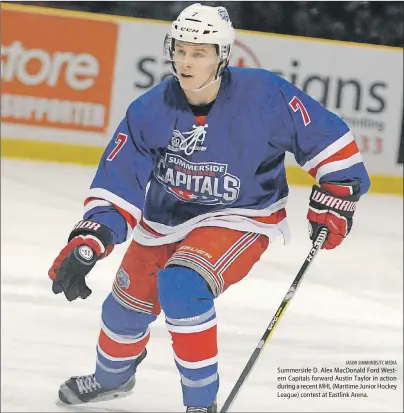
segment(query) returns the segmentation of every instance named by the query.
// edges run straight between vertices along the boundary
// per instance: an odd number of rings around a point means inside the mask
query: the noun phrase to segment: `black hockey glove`
[[[83,299],[87,298],[92,292],[90,288],[86,285],[85,278],[97,261],[105,257],[111,252],[113,248],[111,231],[103,225],[90,220],[87,220],[78,222],[68,238],[68,243],[61,251],[48,272],[49,277],[53,281],[52,290],[55,294],[64,293],[68,301],[72,301],[80,297]]]

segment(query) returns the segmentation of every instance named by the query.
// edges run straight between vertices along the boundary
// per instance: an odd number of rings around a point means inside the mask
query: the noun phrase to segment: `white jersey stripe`
[[[348,168],[363,161],[360,153],[359,152],[346,159],[332,162],[323,165],[317,170],[316,179],[318,181],[324,176],[332,172],[343,170]]]
[[[308,171],[314,168],[319,164],[340,150],[346,146],[354,140],[354,136],[352,132],[348,131],[347,133],[331,144],[322,151],[315,156],[310,160],[305,163],[302,167],[304,170]]]
[[[89,192],[88,197],[100,198],[104,200],[108,201],[116,205],[126,211],[131,215],[138,221],[140,221],[142,213],[140,209],[117,195],[107,190],[100,188],[92,188]]]

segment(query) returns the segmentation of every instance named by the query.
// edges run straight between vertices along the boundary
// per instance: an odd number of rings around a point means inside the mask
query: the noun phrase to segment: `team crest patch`
[[[202,145],[204,141],[207,131],[205,130],[208,126],[207,124],[203,126],[194,126],[192,131],[182,133],[178,130],[174,130],[172,138],[167,148],[168,149],[173,152],[179,152],[184,151],[184,153],[189,155],[196,151],[206,151],[207,147]]]
[[[118,270],[117,277],[117,283],[119,287],[123,288],[128,289],[130,285],[130,278],[123,268],[121,268]]]

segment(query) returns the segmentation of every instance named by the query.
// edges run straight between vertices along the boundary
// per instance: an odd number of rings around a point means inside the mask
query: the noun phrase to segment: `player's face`
[[[197,89],[212,81],[216,73],[218,61],[215,45],[196,44],[181,42],[176,42],[173,56],[176,67],[177,73],[181,87],[185,90],[193,89]]]

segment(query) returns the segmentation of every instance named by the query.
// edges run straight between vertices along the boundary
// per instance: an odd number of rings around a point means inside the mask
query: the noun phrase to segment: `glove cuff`
[[[113,236],[111,230],[105,226],[94,221],[90,220],[80,220],[75,226],[71,232],[68,238],[68,243],[74,238],[79,236],[83,237],[83,236],[89,239],[93,238],[93,243],[96,240],[100,241],[104,248],[109,253],[112,246]]]
[[[350,182],[327,182],[321,183],[321,188],[325,191],[333,195],[338,197],[345,198],[350,196],[354,196],[355,198],[359,199],[360,186],[357,182],[354,181]]]

